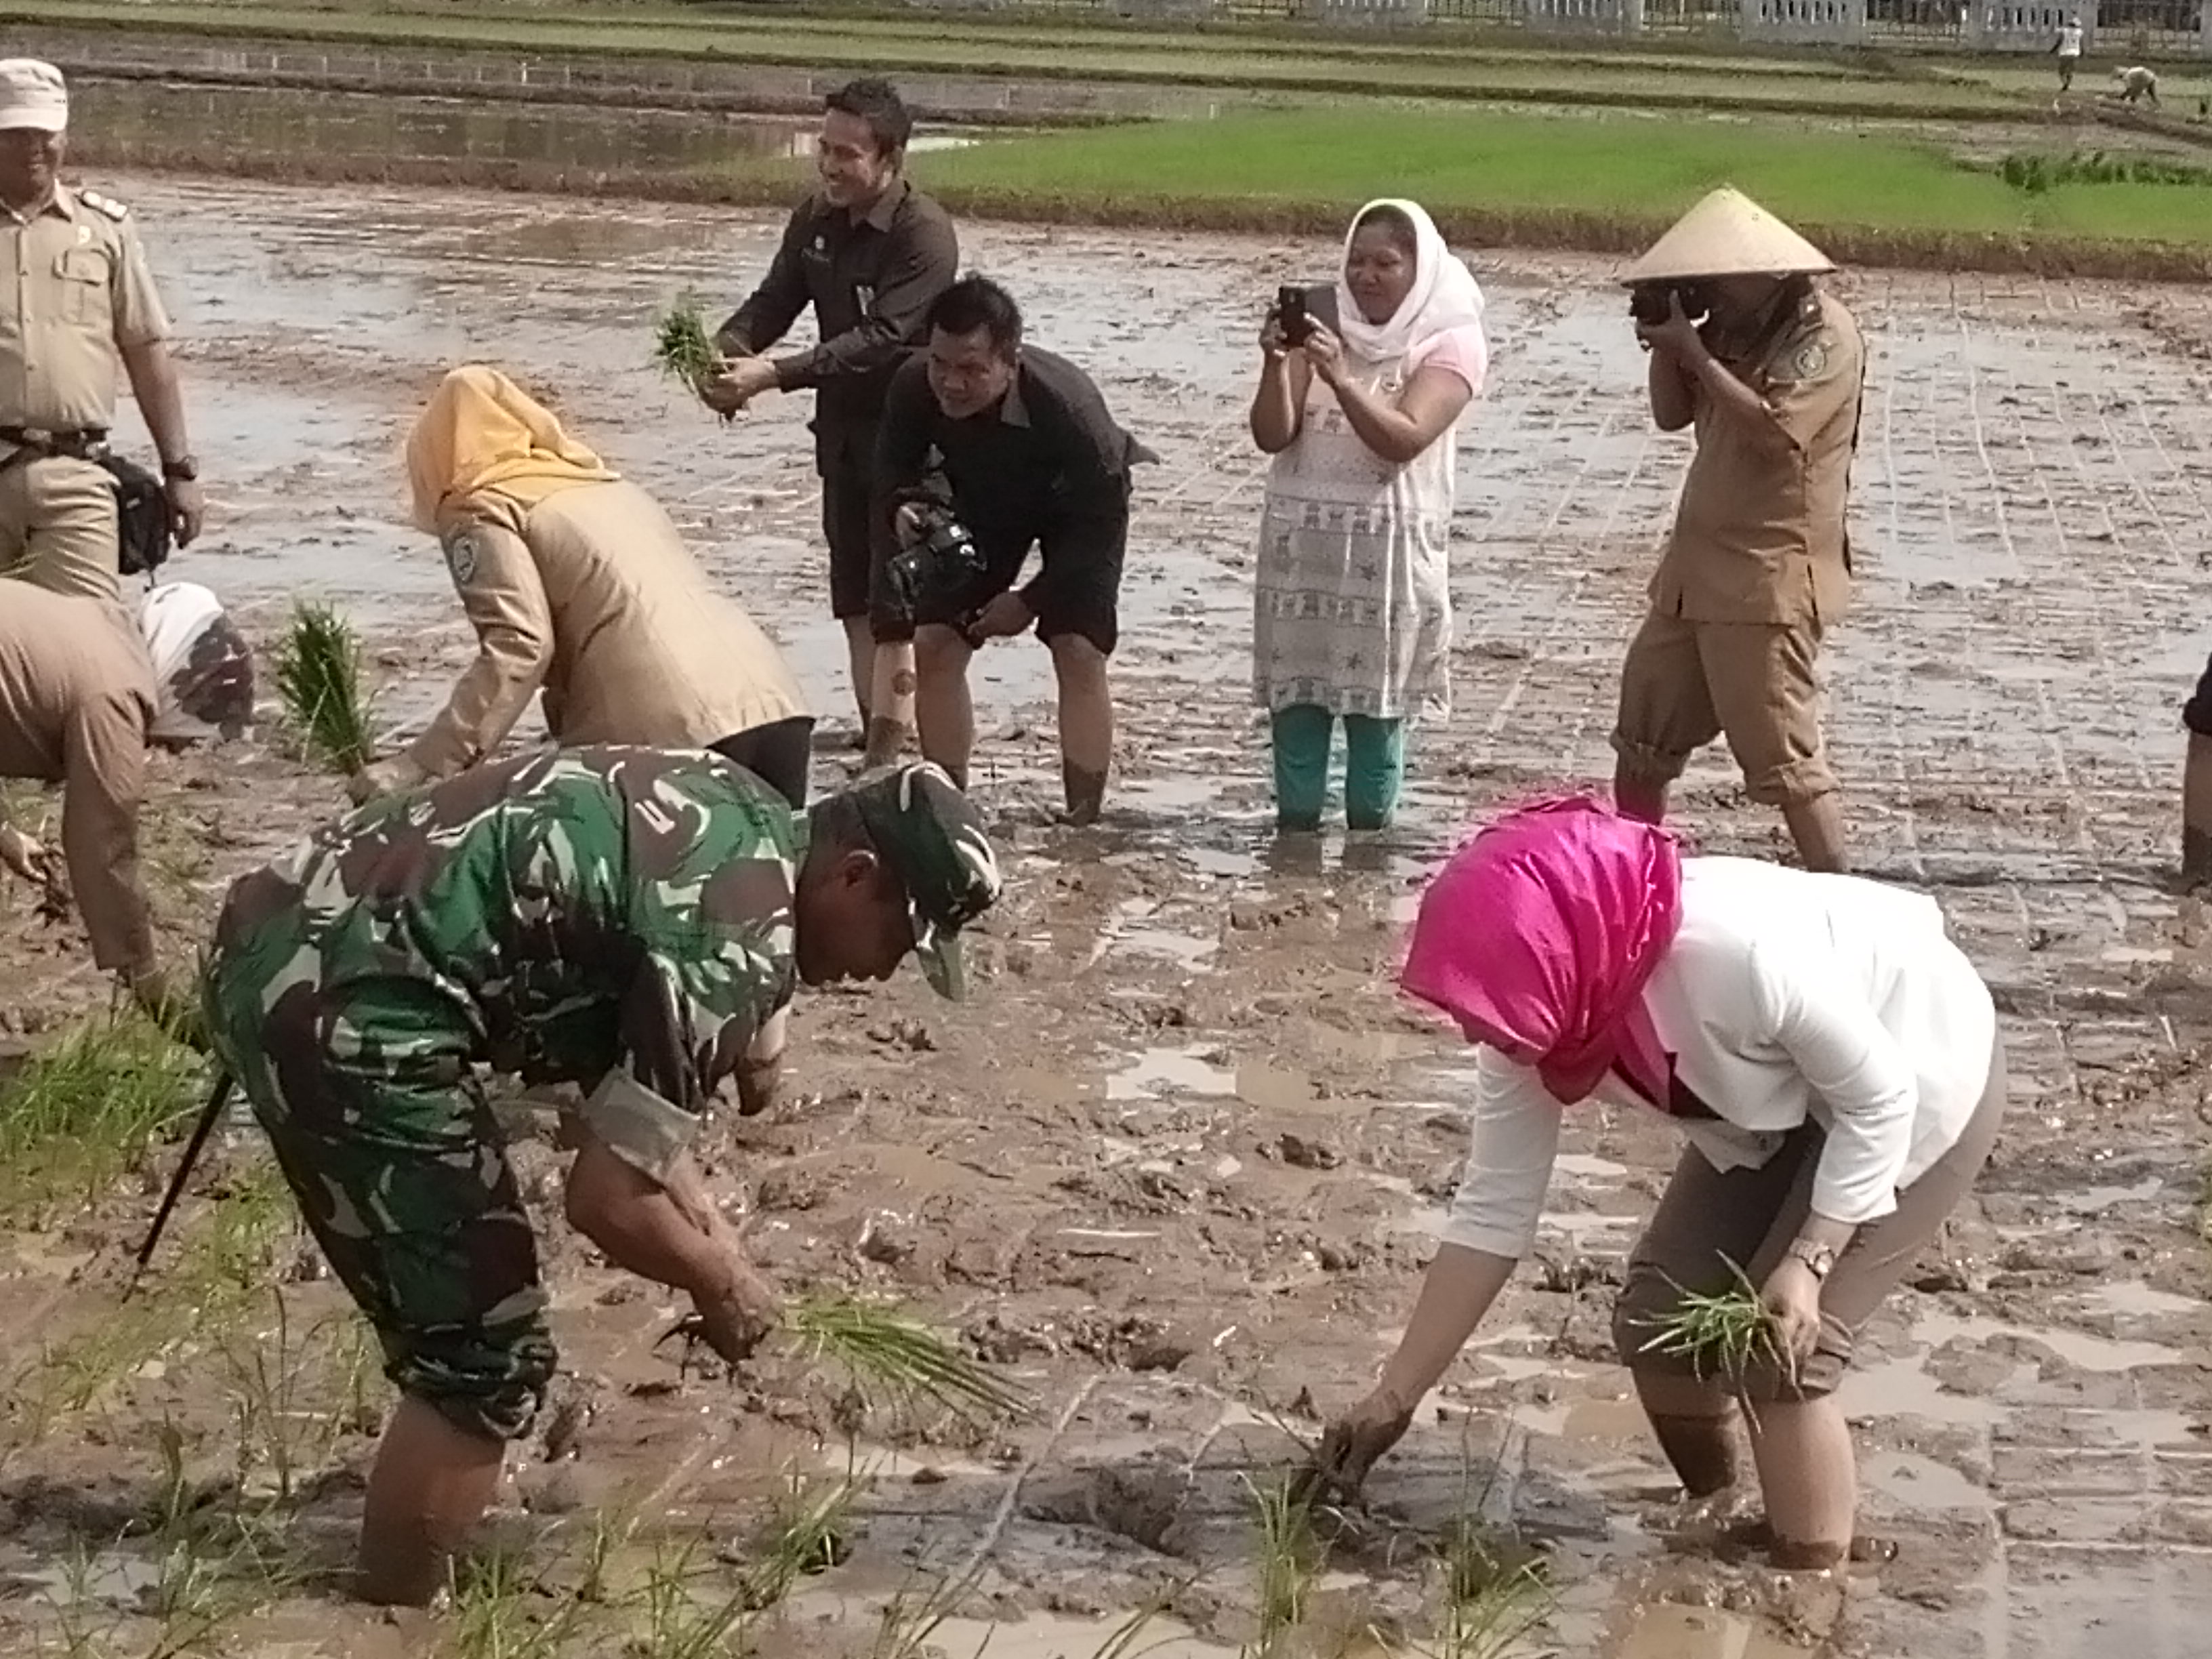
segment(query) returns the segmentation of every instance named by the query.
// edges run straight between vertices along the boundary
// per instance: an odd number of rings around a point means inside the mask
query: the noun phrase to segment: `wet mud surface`
[[[1327,269],[1327,246],[963,226],[964,260],[1012,283],[1040,342],[1093,368],[1121,418],[1164,458],[1141,478],[1116,682],[1122,729],[1106,822],[1079,832],[1049,823],[1058,782],[1047,659],[1032,640],[978,659],[979,787],[1007,851],[1012,885],[975,945],[983,994],[955,1011],[919,981],[800,1002],[793,1104],[716,1135],[716,1182],[782,1282],[864,1285],[908,1297],[1035,1391],[1036,1420],[982,1433],[872,1420],[857,1454],[873,1471],[842,1565],[807,1579],[754,1638],[763,1652],[871,1652],[884,1602],[948,1583],[944,1653],[1088,1656],[1156,1598],[1161,1653],[1228,1655],[1255,1640],[1261,1599],[1250,1498],[1364,1387],[1405,1320],[1462,1152],[1467,1054],[1392,996],[1390,969],[1420,878],[1472,817],[1528,790],[1606,777],[1615,672],[1688,449],[1650,429],[1638,355],[1600,263],[1486,257],[1496,375],[1462,439],[1453,714],[1422,733],[1406,822],[1382,842],[1277,847],[1248,680],[1249,573],[1261,469],[1242,430],[1260,307],[1278,283]],[[2212,536],[2212,305],[2191,293],[1869,272],[1846,283],[1875,348],[1856,499],[1858,602],[1831,638],[1832,732],[1864,865],[1934,893],[2000,997],[2014,1081],[2008,1128],[1978,1194],[1870,1330],[1850,1389],[1869,1530],[1899,1548],[1838,1579],[1779,1579],[1678,1506],[1609,1345],[1612,1285],[1673,1157],[1665,1127],[1595,1108],[1574,1112],[1538,1254],[1370,1487],[1372,1512],[1338,1548],[1290,1652],[1371,1653],[1433,1619],[1436,1540],[1465,1511],[1542,1552],[1558,1600],[1527,1650],[1645,1659],[1956,1654],[1966,1659],[2181,1658],[2212,1618],[2212,1321],[2200,1227],[2207,919],[2169,894],[2184,698],[2212,642],[2201,620]],[[434,545],[401,523],[398,448],[412,410],[452,362],[495,360],[554,398],[585,437],[670,505],[713,569],[787,645],[828,728],[817,781],[849,765],[842,643],[828,617],[804,400],[775,399],[722,428],[645,366],[654,309],[684,285],[735,300],[774,246],[775,216],[126,179],[178,319],[213,528],[173,568],[217,588],[267,644],[295,590],[331,596],[370,634],[392,726],[422,718],[468,648]],[[455,1627],[366,1616],[332,1601],[375,1422],[361,1362],[258,1417],[303,1427],[283,1460],[238,1403],[342,1303],[289,1243],[252,1304],[118,1314],[116,1286],[150,1199],[138,1182],[14,1237],[0,1286],[0,1364],[15,1399],[0,1458],[0,1646],[59,1651],[60,1605],[90,1609],[100,1653],[148,1650],[164,1601],[143,1517],[208,1483],[283,1480],[311,1564],[302,1583],[223,1636],[235,1655],[436,1652]],[[700,1534],[740,1553],[790,1459],[842,1467],[850,1415],[787,1357],[732,1383],[678,1373],[665,1299],[611,1274],[559,1223],[555,1153],[528,1154],[569,1382],[511,1486],[501,1524],[558,1581],[610,1514],[637,1519],[625,1559]],[[226,879],[338,805],[338,793],[261,741],[161,763],[152,814],[160,905],[184,951]],[[14,1047],[102,998],[80,938],[42,928],[18,886],[0,910]],[[1779,857],[1783,840],[1715,751],[1685,781],[1680,814],[1707,848]],[[206,1237],[258,1149],[239,1135],[195,1199],[185,1236]],[[95,1377],[88,1351],[138,1332]]]

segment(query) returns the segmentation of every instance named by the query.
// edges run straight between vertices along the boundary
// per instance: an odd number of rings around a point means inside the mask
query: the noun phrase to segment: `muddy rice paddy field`
[[[1034,641],[979,659],[980,790],[1009,851],[1009,896],[981,927],[980,1000],[953,1010],[906,974],[888,989],[801,1001],[793,1105],[715,1135],[714,1174],[762,1261],[785,1283],[859,1285],[900,1294],[1007,1367],[1038,1401],[1033,1419],[978,1430],[854,1410],[783,1349],[734,1380],[678,1370],[667,1301],[608,1272],[542,1206],[568,1376],[502,1506],[495,1565],[439,1617],[367,1615],[336,1597],[384,1385],[244,1132],[206,1165],[151,1288],[118,1302],[131,1246],[172,1165],[13,1195],[0,1285],[0,1651],[252,1656],[709,1654],[778,1508],[851,1497],[838,1565],[805,1576],[743,1629],[757,1653],[1089,1659],[1137,1612],[1158,1613],[1120,1652],[1257,1653],[1271,1606],[1253,1502],[1370,1378],[1405,1317],[1462,1154],[1468,1054],[1393,999],[1390,969],[1421,878],[1473,817],[1527,790],[1606,777],[1614,672],[1689,449],[1650,430],[1620,298],[1597,262],[1486,254],[1496,377],[1462,438],[1454,714],[1423,735],[1407,820],[1382,841],[1277,848],[1246,680],[1249,556],[1261,471],[1242,432],[1260,308],[1278,282],[1328,268],[1327,246],[963,226],[968,259],[1012,283],[1041,342],[1088,364],[1164,463],[1144,475],[1126,595],[1119,773],[1103,826],[1059,829],[1048,677]],[[1439,1650],[1437,1544],[1461,1514],[1545,1561],[1550,1599],[1518,1652],[1652,1659],[2197,1655],[2212,1612],[2212,1312],[2200,1225],[2209,1000],[2204,915],[2169,894],[2184,696],[2212,642],[2212,301],[2201,292],[1854,273],[1845,283],[1875,346],[1856,500],[1860,605],[1832,641],[1833,735],[1867,866],[1934,893],[1999,994],[2015,1078],[2009,1125],[1978,1194],[1873,1330],[1852,1382],[1869,1529],[1899,1547],[1838,1578],[1779,1579],[1676,1506],[1607,1339],[1611,1285],[1671,1160],[1665,1129],[1596,1109],[1574,1111],[1539,1254],[1370,1487],[1371,1510],[1319,1566],[1281,1655]],[[774,215],[125,178],[179,322],[213,528],[173,569],[214,586],[271,642],[294,590],[322,590],[368,632],[392,725],[423,717],[469,647],[434,545],[401,525],[398,445],[413,409],[453,362],[496,360],[554,395],[583,435],[670,503],[717,574],[786,641],[828,721],[820,780],[850,764],[840,643],[828,619],[803,400],[776,400],[722,428],[644,366],[654,309],[682,285],[734,301],[774,246]],[[337,805],[338,793],[260,741],[161,763],[151,816],[160,905],[185,953],[227,879]],[[10,889],[0,910],[0,973],[18,1051],[101,1000],[82,943]],[[1680,817],[1706,848],[1779,856],[1782,840],[1716,753],[1686,781]],[[557,1194],[556,1154],[527,1153],[534,1196]]]

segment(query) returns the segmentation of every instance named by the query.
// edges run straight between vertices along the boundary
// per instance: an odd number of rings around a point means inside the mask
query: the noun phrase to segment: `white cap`
[[[33,129],[57,134],[67,128],[68,97],[64,79],[58,68],[48,63],[30,58],[0,59],[0,130]]]
[[[1624,284],[1742,275],[1782,276],[1830,272],[1836,268],[1826,255],[1795,231],[1734,188],[1723,187],[1710,193],[1678,221],[1622,277]]]

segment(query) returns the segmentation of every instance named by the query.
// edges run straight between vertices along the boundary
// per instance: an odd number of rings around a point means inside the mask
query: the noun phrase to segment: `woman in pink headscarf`
[[[1867,880],[1725,857],[1682,857],[1668,834],[1584,799],[1544,803],[1506,817],[1461,848],[1425,892],[1401,980],[1404,990],[1449,1014],[1479,1050],[1471,1156],[1408,1329],[1369,1397],[1332,1427],[1318,1457],[1322,1475],[1349,1490],[1405,1432],[1417,1407],[1471,1335],[1534,1238],[1565,1109],[1595,1094],[1643,1105],[1674,1119],[1691,1143],[1628,1262],[1614,1337],[1661,1447],[1692,1497],[1710,1497],[1735,1484],[1737,1401],[1755,1405],[1745,1416],[1778,1566],[1824,1568],[1844,1560],[1852,1537],[1856,1480],[1849,1430],[1833,1395],[1860,1328],[1963,1197],[1984,1164],[2000,1124],[2006,1077],[1991,997],[1929,899]],[[1734,1263],[1751,1276],[1769,1310],[1774,1357],[1735,1377],[1653,1350],[1654,1328],[1682,1293],[1727,1290]]]

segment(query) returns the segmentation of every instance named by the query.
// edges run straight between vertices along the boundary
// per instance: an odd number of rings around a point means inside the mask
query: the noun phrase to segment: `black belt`
[[[45,429],[0,425],[0,441],[15,447],[4,465],[31,459],[59,457],[90,461],[104,458],[107,449],[108,428],[94,427],[57,429]]]

